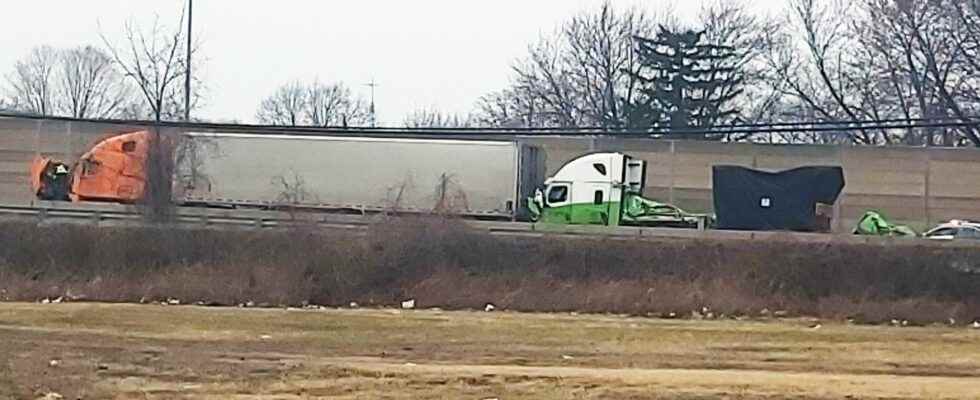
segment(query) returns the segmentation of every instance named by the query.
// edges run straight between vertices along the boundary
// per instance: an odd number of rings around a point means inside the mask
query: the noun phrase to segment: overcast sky
[[[525,54],[529,43],[555,30],[560,22],[577,13],[598,7],[603,0],[264,0],[196,0],[194,6],[194,36],[200,40],[202,55],[207,60],[202,76],[208,83],[208,105],[196,114],[211,120],[253,122],[259,100],[285,81],[297,80],[343,81],[356,92],[368,98],[370,91],[364,84],[374,78],[378,84],[376,99],[379,122],[399,126],[407,113],[419,108],[435,108],[449,112],[468,113],[482,94],[505,87],[513,61]],[[139,23],[151,23],[157,14],[163,23],[175,24],[187,0],[134,1],[130,0],[36,0],[10,2],[4,5],[3,33],[0,37],[0,69],[6,77],[16,60],[24,56],[33,46],[45,44],[61,47],[100,43],[100,30],[113,40],[121,40],[122,26],[129,18]],[[612,0],[617,8],[636,6],[654,13],[670,7],[683,19],[693,19],[704,0]],[[785,0],[749,0],[757,13],[779,12]]]

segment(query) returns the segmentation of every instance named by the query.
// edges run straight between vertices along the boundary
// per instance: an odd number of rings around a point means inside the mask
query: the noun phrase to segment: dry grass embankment
[[[915,327],[901,328],[825,323],[819,330],[798,319],[775,322],[669,320],[601,315],[588,315],[386,310],[290,310],[114,304],[0,304],[0,397],[33,399],[54,391],[69,399],[311,399],[655,399],[690,400],[727,399],[758,400],[793,399],[976,399],[980,394],[980,366],[979,331],[961,327]]]
[[[692,240],[630,241],[595,238],[524,238],[500,237],[472,231],[454,220],[409,218],[372,226],[367,235],[297,229],[286,231],[229,231],[165,228],[100,228],[68,225],[39,227],[33,224],[4,222],[0,226],[0,299],[30,301],[54,297],[117,302],[156,301],[174,297],[186,303],[298,305],[304,302],[327,305],[391,305],[408,298],[416,298],[418,307],[481,308],[487,303],[512,310],[600,312],[687,316],[706,307],[712,315],[759,315],[767,311],[872,322],[906,320],[915,323],[946,322],[967,323],[980,316],[980,274],[959,271],[951,266],[980,261],[980,249],[965,248],[796,243],[731,242]]]

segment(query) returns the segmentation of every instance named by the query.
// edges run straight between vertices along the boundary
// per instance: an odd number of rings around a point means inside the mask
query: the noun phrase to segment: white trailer
[[[265,134],[213,133],[185,133],[175,152],[174,200],[178,203],[228,206],[295,207],[371,212],[395,209],[410,212],[428,212],[441,209],[463,215],[500,219],[526,219],[526,200],[543,180],[544,162],[538,149],[515,141],[489,141]]]

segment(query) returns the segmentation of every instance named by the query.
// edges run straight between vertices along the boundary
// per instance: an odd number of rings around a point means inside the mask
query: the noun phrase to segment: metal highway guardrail
[[[622,227],[555,225],[503,221],[482,221],[461,219],[470,228],[500,236],[551,237],[589,237],[624,240],[697,240],[720,241],[728,240],[808,243],[815,245],[835,243],[866,244],[888,246],[912,246],[980,248],[980,241],[951,241],[941,242],[917,238],[892,238],[852,235],[787,232],[771,232],[703,230],[672,228]],[[350,215],[321,212],[296,212],[196,207],[174,207],[174,213],[166,223],[186,228],[255,229],[302,227],[316,227],[322,229],[358,230],[367,233],[367,228],[376,223],[383,223],[382,214]],[[96,203],[37,202],[32,205],[0,204],[0,219],[30,221],[43,225],[67,223],[93,225],[102,227],[125,226],[154,226],[139,207],[119,204]]]

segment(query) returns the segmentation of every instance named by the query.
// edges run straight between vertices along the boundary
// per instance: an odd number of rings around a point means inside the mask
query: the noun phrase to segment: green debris
[[[859,221],[854,231],[855,234],[862,235],[884,236],[903,237],[909,236],[914,237],[919,236],[916,232],[907,226],[894,224],[888,221],[881,213],[874,211],[867,211]]]
[[[659,202],[645,198],[636,194],[628,193],[625,199],[625,206],[623,217],[624,223],[631,225],[653,225],[668,226],[672,225],[697,227],[699,220],[707,219],[709,222],[713,220],[712,216],[689,213],[673,205]]]

